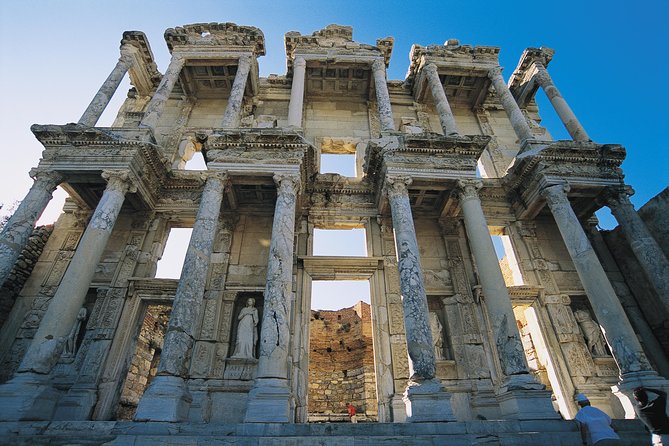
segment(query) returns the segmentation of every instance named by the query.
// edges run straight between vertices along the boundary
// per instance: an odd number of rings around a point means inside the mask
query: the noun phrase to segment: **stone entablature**
[[[526,48],[523,53],[516,68],[509,79],[509,88],[514,94],[521,108],[527,106],[534,98],[536,92],[540,86],[534,78],[538,73],[537,65],[541,65],[545,70],[556,52],[550,48]]]
[[[222,47],[229,51],[251,51],[256,57],[265,55],[265,48],[264,35],[259,28],[247,26],[241,26],[229,23],[203,23],[187,25],[180,27],[170,28],[165,31],[165,40],[171,53],[179,50],[194,51],[211,47]]]

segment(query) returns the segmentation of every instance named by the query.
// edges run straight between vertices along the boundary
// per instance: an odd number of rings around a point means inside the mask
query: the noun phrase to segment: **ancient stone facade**
[[[478,420],[547,420],[574,417],[576,393],[586,392],[593,403],[617,418],[633,416],[629,395],[636,386],[666,387],[667,348],[648,302],[633,293],[629,275],[642,270],[656,309],[668,310],[666,240],[659,242],[630,204],[621,166],[626,151],[621,145],[592,142],[551,79],[547,67],[554,54],[549,48],[527,48],[507,83],[502,75],[497,47],[466,45],[452,39],[441,45],[413,45],[407,77],[402,81],[385,79],[394,39],[381,37],[374,45],[354,41],[351,27],[332,25],[308,35],[292,32],[285,35],[287,74],[260,78],[257,58],[265,54],[264,35],[255,27],[212,22],[167,29],[165,37],[172,59],[164,74],[159,73],[143,32],[124,32],[118,62],[77,124],[34,125],[31,130],[46,149],[32,175],[36,181],[0,236],[0,275],[6,280],[58,183],[71,197],[0,331],[0,361],[9,378],[0,387],[0,420],[111,420],[121,415],[120,405],[136,402],[122,390],[142,381],[133,367],[134,352],[151,336],[142,325],[148,308],[171,307],[155,374],[137,402],[134,420],[205,423],[306,423],[317,400],[310,401],[310,357],[311,286],[313,280],[368,280],[371,292],[369,331],[362,334],[372,345],[371,363],[363,359],[365,414],[381,422],[449,422]],[[364,228],[367,257],[330,257],[313,255],[314,229]],[[630,270],[615,261],[617,254],[593,228],[594,211],[610,206],[638,263]],[[194,228],[179,280],[154,278],[171,228]],[[543,126],[533,94],[542,87],[573,139],[554,141]],[[97,120],[127,71],[133,85],[111,128],[96,127]],[[322,154],[354,156],[355,177],[320,171]],[[504,235],[515,260],[501,269],[490,234]],[[257,312],[257,333],[238,334],[250,299]],[[203,153],[207,170],[183,170],[195,152]],[[252,343],[243,356],[233,354],[239,336]]]

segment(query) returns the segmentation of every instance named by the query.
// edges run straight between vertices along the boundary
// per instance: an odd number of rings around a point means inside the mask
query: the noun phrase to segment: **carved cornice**
[[[528,82],[530,77],[534,74],[533,64],[539,63],[545,67],[547,67],[551,60],[555,52],[552,48],[526,48],[523,53],[516,68],[513,73],[509,81],[509,88],[513,91],[523,84]]]
[[[219,46],[223,47],[227,50],[249,51],[253,52],[256,57],[265,55],[265,48],[264,35],[261,30],[255,27],[238,25],[234,23],[197,23],[174,28],[170,28],[166,30],[164,35],[168,48],[172,52],[176,47],[183,46]]]
[[[151,48],[145,34],[140,31],[125,31],[121,40],[121,51],[124,45],[130,45],[134,47],[138,50],[139,57],[142,63],[143,67],[146,77],[152,85],[153,88],[157,88],[162,78],[162,74],[158,70]],[[135,78],[139,76],[139,73],[135,73],[133,67],[129,70],[131,73],[131,78]]]
[[[393,37],[388,37],[381,39],[377,39],[376,46],[354,42],[352,38],[353,29],[349,26],[331,24],[321,30],[315,32],[310,35],[303,35],[296,31],[292,31],[285,34],[284,38],[288,68],[288,72],[292,72],[292,68],[296,53],[338,55],[381,55],[387,67],[388,66],[394,42]]]

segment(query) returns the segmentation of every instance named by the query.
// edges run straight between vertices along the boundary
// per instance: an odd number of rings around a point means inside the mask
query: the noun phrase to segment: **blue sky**
[[[4,155],[0,168],[0,204],[22,199],[32,182],[27,172],[38,163],[41,147],[29,130],[31,123],[56,124],[76,122],[116,62],[121,35],[126,29],[146,32],[161,73],[170,60],[163,36],[164,29],[196,22],[231,22],[259,27],[266,35],[267,55],[259,59],[261,76],[285,73],[284,33],[294,30],[307,34],[333,23],[353,26],[355,41],[374,44],[377,38],[394,36],[395,42],[388,79],[403,79],[408,67],[408,56],[411,44],[440,44],[452,36],[465,44],[499,46],[504,75],[507,80],[525,47],[544,46],[557,50],[548,71],[591,137],[597,142],[623,144],[629,153],[623,166],[627,181],[638,193],[631,199],[637,208],[669,185],[669,148],[666,142],[669,66],[667,55],[669,3],[658,1],[593,1],[529,2],[457,1],[448,2],[350,1],[127,1],[75,0],[43,1],[19,0],[0,2],[0,81],[4,91],[0,113],[0,132],[4,136],[0,151]],[[542,92],[538,102],[545,125],[556,139],[568,137]],[[128,87],[124,83],[99,125],[109,125]],[[610,216],[601,215],[602,227],[611,228],[615,224]]]

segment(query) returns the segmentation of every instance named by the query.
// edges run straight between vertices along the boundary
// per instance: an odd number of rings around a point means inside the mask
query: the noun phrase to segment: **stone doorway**
[[[347,283],[354,283],[359,286],[350,286],[352,294],[361,289],[360,285],[367,288],[363,295],[351,295],[349,301],[332,302],[326,305],[317,297],[319,287],[315,285],[312,293],[312,306],[309,324],[308,408],[308,422],[351,422],[347,413],[347,403],[353,404],[357,411],[357,422],[378,422],[378,403],[376,395],[376,381],[374,363],[374,352],[372,338],[372,323],[368,281],[339,281],[337,282],[324,282],[327,288],[336,288],[347,289]],[[351,300],[359,299],[351,305]]]
[[[116,412],[116,420],[132,420],[141,397],[151,381],[155,377],[160,358],[165,334],[171,311],[171,305],[155,305],[147,305],[138,335],[133,356],[124,382]]]

